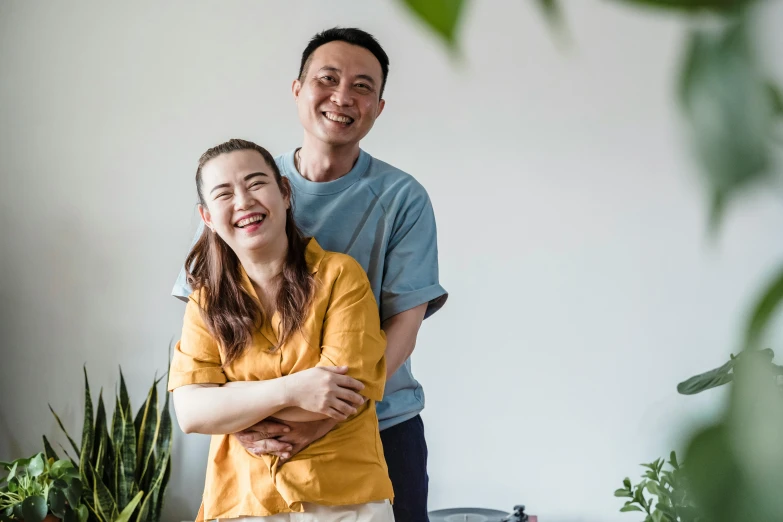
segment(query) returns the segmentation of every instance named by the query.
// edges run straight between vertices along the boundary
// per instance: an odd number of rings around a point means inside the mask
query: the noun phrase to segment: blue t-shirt
[[[324,249],[348,254],[357,260],[366,271],[380,310],[381,321],[422,304],[429,303],[425,317],[429,317],[443,306],[449,294],[439,283],[436,224],[431,202],[426,191],[413,177],[398,169],[374,158],[362,150],[355,165],[348,174],[329,182],[312,182],[301,176],[294,166],[294,150],[275,159],[281,173],[289,179],[293,187],[294,213],[297,224],[305,235],[314,237]],[[424,407],[424,394],[421,386],[413,377],[409,358],[386,383],[384,399],[376,405],[381,430],[415,417]],[[183,267],[172,292],[174,296],[186,299],[190,293]],[[195,239],[199,238],[204,223],[199,226]]]

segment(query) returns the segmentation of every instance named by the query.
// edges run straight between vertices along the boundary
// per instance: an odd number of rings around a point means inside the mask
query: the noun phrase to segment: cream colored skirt
[[[230,519],[219,519],[219,522],[394,522],[394,516],[390,501],[385,501],[343,506],[326,506],[308,503],[303,503],[304,513],[285,513],[262,517],[246,517]]]

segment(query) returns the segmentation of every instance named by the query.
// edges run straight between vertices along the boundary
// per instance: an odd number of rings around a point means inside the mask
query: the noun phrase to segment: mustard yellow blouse
[[[187,304],[181,340],[177,344],[170,370],[168,390],[185,385],[273,379],[317,366],[348,365],[350,375],[366,385],[361,393],[369,399],[355,415],[337,425],[331,432],[279,467],[277,457],[252,455],[231,435],[212,435],[202,506],[198,520],[272,515],[278,513],[303,511],[302,502],[330,505],[346,505],[393,499],[393,491],[383,453],[374,403],[382,399],[385,382],[385,335],[381,329],[378,308],[367,277],[360,265],[349,256],[324,250],[311,238],[306,249],[306,262],[316,281],[314,300],[303,327],[276,350],[280,319],[277,313],[254,334],[251,344],[235,362],[223,369],[221,351],[216,340],[209,332],[200,315],[198,294],[192,294]],[[257,297],[247,276],[243,271],[244,285],[250,294]]]

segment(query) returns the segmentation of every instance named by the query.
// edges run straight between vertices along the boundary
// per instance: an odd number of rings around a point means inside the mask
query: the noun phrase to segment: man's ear
[[[384,99],[380,99],[377,113],[376,114],[376,118],[380,116],[385,106],[385,101]]]
[[[295,79],[292,84],[292,94],[296,100],[299,96],[302,86],[302,84],[299,79]]]

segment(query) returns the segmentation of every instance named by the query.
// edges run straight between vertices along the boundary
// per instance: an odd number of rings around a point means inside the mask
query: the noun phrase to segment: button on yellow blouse
[[[349,366],[348,374],[366,385],[361,394],[370,399],[358,408],[357,414],[340,423],[329,433],[278,467],[277,457],[251,455],[232,435],[214,435],[211,440],[202,507],[197,520],[271,515],[278,513],[302,511],[302,501],[330,506],[357,504],[394,498],[383,453],[374,403],[382,399],[385,381],[385,336],[380,327],[378,308],[365,272],[355,260],[344,254],[324,251],[314,239],[310,239],[306,251],[306,262],[317,283],[313,303],[303,327],[276,350],[279,316],[275,315],[254,334],[250,346],[230,366],[222,367],[221,349],[201,318],[197,292],[191,295],[186,308],[182,336],[176,347],[170,370],[168,390],[191,384],[221,384],[231,381],[256,381],[276,378],[317,366]],[[244,288],[255,297],[252,285],[243,271]]]

